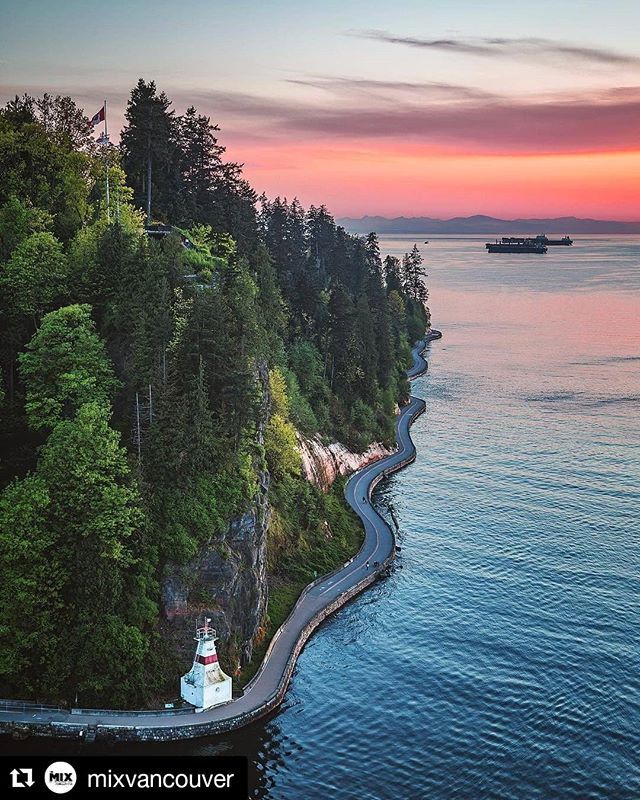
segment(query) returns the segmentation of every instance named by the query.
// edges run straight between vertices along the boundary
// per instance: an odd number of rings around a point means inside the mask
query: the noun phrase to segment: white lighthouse
[[[232,679],[223,672],[219,663],[215,645],[216,639],[216,631],[208,625],[212,620],[206,617],[204,626],[198,627],[196,622],[196,634],[194,638],[198,642],[196,652],[191,670],[181,678],[181,698],[195,707],[197,713],[213,706],[228,702],[232,699]]]

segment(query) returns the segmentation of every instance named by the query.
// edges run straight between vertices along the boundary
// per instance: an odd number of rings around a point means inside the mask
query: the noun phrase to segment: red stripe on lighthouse
[[[218,662],[218,658],[217,654],[207,656],[197,655],[196,657],[196,661],[201,664],[206,665]]]

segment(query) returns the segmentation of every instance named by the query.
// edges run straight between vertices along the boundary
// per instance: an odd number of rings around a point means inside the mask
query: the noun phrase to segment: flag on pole
[[[105,121],[106,114],[105,105],[94,115],[90,121],[90,124],[95,127],[97,125],[101,122]]]

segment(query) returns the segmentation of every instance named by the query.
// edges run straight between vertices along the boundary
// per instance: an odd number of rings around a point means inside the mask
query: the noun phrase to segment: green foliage
[[[130,565],[132,557],[126,542],[143,522],[137,492],[125,482],[129,472],[125,450],[119,445],[119,435],[109,426],[110,408],[102,401],[90,401],[81,406],[74,419],[59,421],[43,449],[37,472],[43,477],[51,492],[51,511],[60,530],[64,530],[68,556],[78,558],[78,547],[87,548],[85,566],[92,561],[96,571],[86,576],[91,584],[99,579],[104,569],[104,588],[117,589],[115,572],[110,570],[109,565]]]
[[[56,537],[46,527],[47,512],[50,500],[47,486],[40,477],[31,476],[8,486],[0,496],[0,618],[0,674],[3,680],[11,680],[13,676],[28,676],[34,654],[48,650],[47,645],[55,634],[55,620],[57,612],[61,610],[61,576],[53,574],[48,563]],[[27,678],[23,691],[33,691],[37,686]]]
[[[247,503],[253,499],[257,490],[257,483],[252,454],[241,449],[228,462],[226,467],[218,472],[214,478],[214,490],[221,513],[221,517],[226,523],[234,516],[245,510]]]
[[[151,502],[151,517],[157,525],[158,541],[164,559],[178,564],[187,562],[197,554],[199,548],[224,532],[230,519],[245,510],[246,504],[255,492],[255,478],[247,455],[235,460],[215,475],[202,474],[185,488],[166,486],[156,491]]]
[[[271,633],[314,571],[324,573],[350,557],[360,540],[360,527],[343,503],[341,482],[325,496],[303,479],[296,431],[339,439],[354,448],[393,439],[396,404],[407,398],[411,341],[422,335],[429,320],[420,254],[416,248],[402,260],[382,257],[375,233],[361,239],[345,233],[322,205],[305,211],[298,201],[257,199],[237,164],[225,163],[215,124],[192,108],[176,116],[166,95],[141,79],[131,94],[120,149],[97,149],[82,111],[68,97],[17,98],[0,111],[0,355],[4,391],[0,437],[0,675],[10,691],[97,705],[143,703],[148,682],[159,681],[174,662],[157,647],[160,583],[167,566],[187,563],[207,547],[219,547],[231,519],[249,510],[270,470],[273,515],[268,534]],[[142,222],[149,184],[152,190],[151,216],[180,227],[160,242],[146,237]],[[110,206],[106,202],[106,173],[110,183]]]
[[[221,161],[225,149],[218,144],[215,133],[218,129],[208,117],[200,114],[191,106],[184,115],[176,116],[170,99],[162,92],[158,93],[155,82],[140,79],[132,91],[126,112],[126,125],[121,135],[123,162],[136,205],[146,208],[148,217],[178,223],[185,227],[201,224],[208,225],[217,233],[229,235],[238,243],[239,251],[245,254],[254,251],[257,244],[257,229],[254,206],[256,194],[242,177],[240,165]],[[151,188],[151,209],[147,208],[149,184]]]
[[[95,221],[100,221],[106,224],[113,223],[130,230],[140,229],[143,224],[143,215],[133,204],[133,190],[126,184],[126,175],[120,163],[120,153],[114,149],[108,149],[100,159],[96,159],[91,163],[90,178],[93,183],[91,198],[94,204],[95,214]],[[109,203],[107,204],[107,172],[109,179]]]
[[[8,108],[20,109],[25,116],[38,122],[42,127],[50,140],[70,151],[89,151],[95,146],[92,137],[92,130],[88,119],[81,110],[69,96],[53,96],[45,92],[41,98],[33,98],[26,94],[8,104]]]
[[[87,305],[71,305],[51,312],[44,317],[41,326],[19,358],[21,375],[26,387],[26,412],[29,423],[34,429],[53,428],[61,419],[73,417],[83,404],[92,400],[107,402],[111,400],[118,383],[108,360],[104,344],[97,334],[91,316],[91,308]]]
[[[300,470],[300,456],[297,446],[295,430],[292,424],[278,414],[273,414],[265,430],[265,448],[268,467],[274,475],[280,476],[290,473],[297,474]]]
[[[74,286],[78,296],[83,300],[93,299],[99,292],[97,269],[100,241],[108,226],[107,220],[99,219],[92,224],[82,228],[76,233],[69,245],[67,253],[69,277],[70,283]]]
[[[74,132],[78,130],[71,118],[75,107],[70,98],[65,98],[66,120],[60,110],[48,113],[48,121],[39,113],[34,99],[27,97],[9,103],[0,113],[0,204],[3,204],[13,196],[53,216],[53,231],[63,242],[71,238],[83,221],[89,210],[89,196],[91,185],[87,178],[93,155],[80,150]],[[85,135],[88,127],[85,123]]]
[[[170,108],[171,102],[163,92],[157,94],[155,82],[147,83],[141,78],[132,91],[125,115],[127,123],[121,134],[121,147],[123,154],[123,165],[134,192],[134,202],[141,207],[147,207],[147,182],[150,176],[154,202],[153,208],[159,210],[163,218],[176,209],[176,199],[179,194],[178,174],[180,157],[175,116]],[[151,215],[148,211],[147,216],[151,222]]]
[[[289,414],[289,399],[287,391],[287,384],[284,376],[280,369],[272,369],[269,375],[269,388],[271,399],[271,406],[273,413],[281,416],[282,418],[287,419]]]
[[[32,233],[16,246],[9,260],[0,273],[0,285],[9,295],[13,307],[17,313],[34,317],[38,317],[58,299],[64,296],[67,288],[67,266],[61,243],[50,233],[46,232]]]
[[[401,270],[402,283],[405,294],[414,301],[424,304],[428,298],[428,292],[424,283],[422,266],[423,260],[418,248],[415,243],[411,252],[404,255]]]
[[[295,374],[291,370],[283,369],[283,373],[286,381],[286,389],[289,400],[289,415],[291,420],[296,428],[303,433],[310,435],[316,432],[319,428],[318,420],[309,401],[302,391]]]
[[[307,400],[316,420],[315,429],[330,430],[331,424],[329,409],[331,394],[329,386],[325,377],[322,356],[316,347],[310,342],[303,340],[298,340],[290,345],[288,352],[289,361],[292,371],[296,378],[303,397]]]
[[[193,224],[186,233],[188,239],[195,249],[197,253],[211,260],[219,265],[226,265],[237,254],[237,246],[232,237],[225,233],[218,233],[214,232],[210,224]],[[194,252],[189,250],[184,254],[187,258]]]
[[[183,261],[185,265],[185,269],[190,272],[199,273],[203,273],[206,269],[211,275],[211,270],[213,265],[213,261],[212,257],[196,249],[186,250],[186,251],[183,257]]]
[[[311,208],[306,215],[298,203],[261,198],[262,208],[259,217],[264,237],[288,307],[290,323],[284,335],[288,350],[286,360],[296,378],[300,391],[290,382],[291,397],[295,399],[294,420],[306,431],[318,429],[357,448],[365,447],[375,436],[389,438],[394,410],[380,403],[381,392],[391,389],[399,400],[404,399],[398,383],[398,365],[403,365],[408,344],[424,332],[426,291],[424,287],[420,252],[415,248],[402,262],[389,256],[383,266],[376,234],[371,233],[364,239],[350,236],[335,224],[325,208]],[[367,420],[363,419],[363,406],[368,407]]]
[[[428,311],[420,300],[410,299],[407,304],[407,327],[409,339],[412,343],[423,337],[426,329],[430,323],[430,316]]]
[[[149,648],[149,640],[138,627],[126,624],[120,614],[106,613],[97,618],[87,613],[78,628],[78,634],[83,646],[77,652],[77,660],[74,666],[75,692],[84,707],[104,704],[104,698],[108,698],[111,706],[117,708],[125,707],[131,702],[131,698],[144,697],[144,688]]]
[[[294,427],[289,420],[289,399],[287,391],[287,384],[284,376],[280,370],[275,369],[270,372],[269,379],[269,386],[272,412],[265,429],[264,440],[267,463],[272,474],[279,477],[289,474],[299,474],[301,470],[301,458],[297,445],[296,432]]]
[[[15,247],[32,234],[45,232],[51,229],[53,221],[52,215],[43,209],[36,208],[27,201],[23,201],[13,194],[0,208],[0,262],[5,261],[9,258]]]
[[[143,633],[127,626],[129,597],[125,593],[128,572],[136,567],[138,537],[144,520],[137,491],[131,486],[125,451],[120,447],[118,434],[109,426],[110,409],[104,403],[92,402],[82,405],[74,419],[60,421],[43,447],[36,474],[6,487],[0,502],[0,536],[5,544],[0,562],[3,591],[16,597],[3,606],[0,628],[3,632],[0,665],[7,681],[18,680],[21,691],[37,691],[47,696],[71,696],[76,690],[87,691],[90,700],[96,687],[108,688],[118,696],[118,672],[110,669],[111,657],[123,661],[122,640],[144,642]],[[106,662],[87,658],[95,643],[96,629],[105,638],[101,648],[110,649],[112,655]],[[81,674],[75,671],[82,660],[86,663]],[[17,610],[16,599],[24,609]],[[106,614],[107,626],[101,626]],[[22,667],[16,674],[16,663]]]
[[[375,416],[373,409],[366,403],[358,397],[355,401],[350,410],[350,423],[352,428],[356,433],[358,437],[358,442],[361,446],[365,446],[377,432],[377,428]]]
[[[160,545],[165,556],[174,563],[185,563],[197,554],[198,546],[222,529],[224,522],[218,511],[212,478],[201,477],[188,493],[170,486],[157,492],[153,502],[156,504],[154,516],[159,522]]]

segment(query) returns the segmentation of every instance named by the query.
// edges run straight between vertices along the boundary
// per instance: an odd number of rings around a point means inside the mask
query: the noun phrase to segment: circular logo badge
[[[45,783],[48,789],[53,792],[59,794],[67,793],[74,788],[77,780],[76,772],[73,766],[66,762],[62,761],[53,762],[46,770],[45,775]]]

